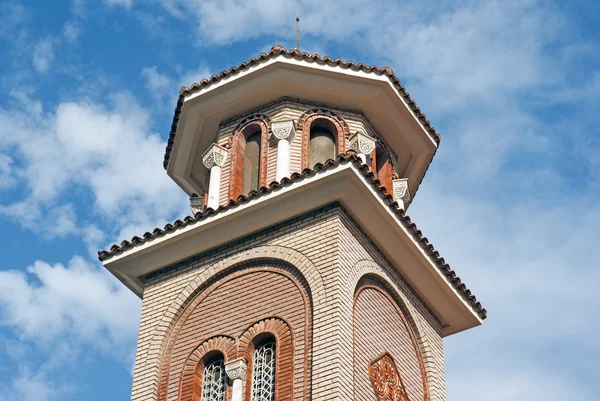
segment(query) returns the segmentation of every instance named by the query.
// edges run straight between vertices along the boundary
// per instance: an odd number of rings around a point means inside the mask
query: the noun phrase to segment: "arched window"
[[[324,164],[329,159],[335,160],[336,154],[336,143],[335,138],[332,132],[329,128],[321,126],[312,126],[310,130],[310,146],[309,165],[311,169],[318,163]]]
[[[231,148],[231,153],[229,187],[229,199],[237,200],[241,194],[247,196],[252,190],[257,191],[259,188],[267,185],[268,153],[269,151],[269,118],[264,115],[252,115],[241,122],[233,131],[229,141]]]
[[[253,359],[252,386],[251,401],[273,401],[275,390],[275,375],[276,353],[276,342],[272,339],[267,340],[269,341],[264,342],[256,348]]]
[[[329,159],[334,159],[340,154],[345,152],[346,144],[346,140],[349,136],[349,127],[345,120],[332,111],[320,108],[305,111],[299,118],[297,125],[298,129],[301,130],[302,144],[301,163],[302,169],[312,168],[318,163],[323,163]]]
[[[257,191],[259,187],[260,176],[261,132],[257,132],[246,138],[246,143],[244,152],[244,156],[242,178],[242,194],[246,195],[252,190]]]
[[[224,401],[225,395],[226,374],[225,372],[224,361],[222,357],[215,358],[205,365],[202,376],[202,386],[201,401]]]

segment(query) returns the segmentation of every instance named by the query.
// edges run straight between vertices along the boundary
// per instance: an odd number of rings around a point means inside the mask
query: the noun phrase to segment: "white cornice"
[[[243,203],[229,207],[195,222],[111,256],[104,261],[104,265],[139,296],[143,293],[143,286],[139,277],[251,234],[333,202],[339,202],[348,212],[423,300],[443,324],[443,335],[449,335],[479,325],[481,321],[477,314],[440,270],[390,209],[382,198],[351,161],[343,161],[311,176],[304,177]]]

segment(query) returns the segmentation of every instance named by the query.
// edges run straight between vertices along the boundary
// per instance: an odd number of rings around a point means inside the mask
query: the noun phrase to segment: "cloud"
[[[159,135],[150,131],[151,117],[129,93],[121,92],[109,95],[109,106],[85,100],[61,103],[50,113],[29,114],[32,102],[25,99],[23,107],[14,109],[0,109],[0,153],[17,155],[19,159],[18,167],[30,191],[26,198],[11,205],[3,206],[4,212],[25,222],[37,220],[35,212],[27,218],[28,211],[40,204],[38,216],[47,210],[64,205],[65,192],[76,186],[84,188],[92,194],[96,208],[91,210],[92,215],[98,213],[118,225],[112,227],[116,232],[124,224],[146,224],[187,210],[185,195],[162,170],[162,160],[165,145]],[[71,227],[67,209],[57,209],[55,216],[61,232],[68,232]]]
[[[47,73],[54,60],[55,56],[54,51],[54,44],[52,38],[47,38],[40,41],[35,45],[32,56],[32,63],[36,71],[40,73]]]
[[[110,6],[120,6],[130,10],[133,5],[133,0],[104,0],[105,3]]]
[[[68,20],[63,26],[63,31],[62,33],[67,42],[72,43],[76,42],[79,37],[81,33],[81,29],[79,23],[74,20]]]
[[[562,369],[557,371],[551,370],[541,372],[537,369],[525,369],[521,367],[515,367],[506,371],[483,371],[450,383],[449,393],[461,394],[460,396],[452,399],[458,399],[466,401],[509,401],[526,399],[533,400],[559,401],[569,399],[584,401],[592,401],[597,399],[591,392],[582,387],[580,380],[569,378]]]
[[[51,265],[42,261],[37,261],[24,272],[16,270],[0,271],[0,324],[15,329],[23,339],[31,340],[43,347],[49,347],[64,340],[74,342],[73,346],[83,343],[96,349],[117,351],[129,356],[131,346],[135,345],[140,309],[140,303],[128,289],[121,285],[107,272],[94,267],[82,258],[74,256],[67,266],[57,264]]]
[[[29,13],[25,7],[15,1],[3,1],[0,5],[0,39],[2,39],[10,41],[15,39],[15,32],[19,26],[26,22],[29,17]]]
[[[0,190],[8,188],[15,184],[15,178],[13,174],[13,170],[12,166],[13,162],[11,158],[7,155],[0,154]]]
[[[23,201],[12,203],[6,206],[0,204],[0,214],[9,217],[16,223],[24,227],[37,233],[41,236],[47,239],[61,238],[74,233],[78,232],[77,219],[74,209],[73,204],[70,203],[50,208],[44,208],[44,213],[42,213],[42,208],[37,202],[30,200]]]

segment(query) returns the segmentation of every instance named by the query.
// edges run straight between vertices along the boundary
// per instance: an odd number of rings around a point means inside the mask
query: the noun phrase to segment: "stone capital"
[[[279,121],[271,123],[271,130],[273,134],[279,141],[284,139],[291,143],[295,136],[296,131],[295,130],[295,125],[292,119],[285,121]]]
[[[190,202],[190,206],[194,215],[198,213],[202,213],[204,208],[204,197],[196,195],[197,194],[191,194],[193,195],[189,198]]]
[[[393,191],[393,195],[394,199],[399,205],[403,210],[410,200],[410,194],[408,180],[407,178],[401,178],[399,179],[395,179],[392,181]]]
[[[218,167],[223,167],[227,158],[228,150],[214,143],[205,151],[202,157],[203,164],[210,170],[214,165],[220,166]]]
[[[350,148],[356,151],[357,153],[367,155],[371,153],[375,147],[376,141],[375,139],[359,131],[352,135],[349,139]]]
[[[225,364],[225,370],[227,375],[229,379],[234,380],[239,379],[243,380],[245,376],[247,369],[247,364],[245,358],[239,358],[234,360],[230,361]]]

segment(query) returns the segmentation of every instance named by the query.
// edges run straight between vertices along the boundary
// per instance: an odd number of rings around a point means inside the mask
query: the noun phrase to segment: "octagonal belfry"
[[[437,149],[440,138],[391,70],[273,47],[270,52],[181,90],[164,159],[166,172],[189,196],[193,215],[98,252],[104,266],[143,300],[133,385],[132,400],[270,401],[275,400],[446,400],[442,338],[480,325],[487,313],[466,286],[405,214]]]

